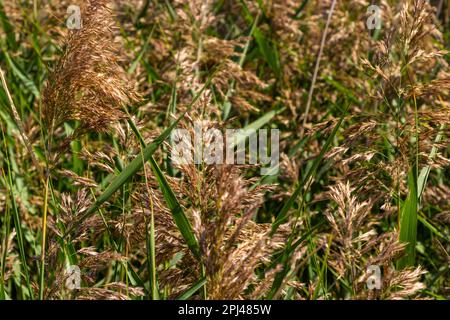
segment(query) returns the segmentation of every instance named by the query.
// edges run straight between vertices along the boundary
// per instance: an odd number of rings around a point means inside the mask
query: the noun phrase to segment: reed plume
[[[136,101],[137,95],[128,81],[124,71],[118,62],[118,48],[115,38],[114,16],[107,0],[87,0],[81,7],[81,28],[70,30],[65,40],[63,55],[57,63],[50,75],[43,93],[43,112],[47,126],[53,130],[65,121],[77,119],[80,123],[80,131],[92,130],[99,131],[107,131],[107,125],[115,122],[124,117],[123,108]]]

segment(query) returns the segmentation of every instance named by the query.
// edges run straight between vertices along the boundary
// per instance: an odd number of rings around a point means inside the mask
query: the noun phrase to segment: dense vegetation
[[[0,0],[0,239],[0,299],[447,299],[449,295],[449,270],[450,170],[449,166],[450,100],[450,3],[446,0],[429,1],[417,0],[146,0]],[[258,164],[175,163],[170,155],[175,143],[171,132],[182,127],[192,136],[199,121],[207,129],[279,129],[280,164],[276,175],[262,175]],[[80,271],[80,287],[71,287],[73,275]],[[205,147],[213,142],[209,136],[202,141]]]

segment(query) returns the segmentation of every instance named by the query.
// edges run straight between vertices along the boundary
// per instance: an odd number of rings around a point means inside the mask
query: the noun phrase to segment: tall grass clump
[[[0,1],[0,299],[284,299],[289,300],[344,299],[448,299],[450,191],[449,176],[450,81],[449,58],[449,4],[445,1],[404,0],[378,2],[380,28],[368,29],[371,1],[211,0],[133,1],[110,0],[66,1],[40,1],[38,8],[23,1]],[[188,134],[184,152],[194,155],[198,149],[208,150],[217,142],[210,132],[223,134],[233,128],[279,130],[280,161],[273,175],[261,175],[261,165],[248,163],[233,164],[215,163],[206,158],[185,163],[176,162],[177,128]],[[79,8],[80,28],[69,28],[66,22],[74,9]],[[232,154],[237,158],[239,141],[250,144],[248,134],[233,143]],[[73,276],[79,276],[79,286],[73,287]]]

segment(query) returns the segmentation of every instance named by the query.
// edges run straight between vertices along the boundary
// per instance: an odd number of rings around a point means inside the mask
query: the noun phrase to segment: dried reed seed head
[[[114,122],[125,116],[122,111],[124,107],[137,101],[138,97],[127,78],[123,69],[119,66],[117,52],[118,47],[114,40],[114,17],[107,0],[88,0],[81,7],[81,14],[82,24],[80,29],[70,30],[66,38],[64,51],[63,55],[50,75],[43,93],[44,117],[48,126],[53,129],[67,120],[79,120],[83,129],[102,131],[106,130],[106,125]]]
[[[123,283],[109,283],[103,288],[92,287],[88,288],[81,288],[75,291],[74,296],[75,300],[130,300],[134,297],[144,296],[143,288],[135,288],[131,287],[127,284]]]

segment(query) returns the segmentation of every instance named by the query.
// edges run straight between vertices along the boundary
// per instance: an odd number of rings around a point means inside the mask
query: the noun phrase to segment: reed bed
[[[0,300],[89,299],[154,299],[276,299],[299,300],[352,299],[449,299],[450,143],[450,5],[449,1],[287,0],[71,0],[0,0],[0,239]],[[176,144],[173,133],[182,128],[192,140],[185,151],[194,155],[199,145],[194,139],[200,122],[203,130],[225,135],[226,129],[279,130],[279,163],[274,174],[261,174],[261,165],[252,163],[214,163],[203,158],[196,162],[178,163],[172,158]],[[206,149],[216,141],[209,135],[199,144]]]

